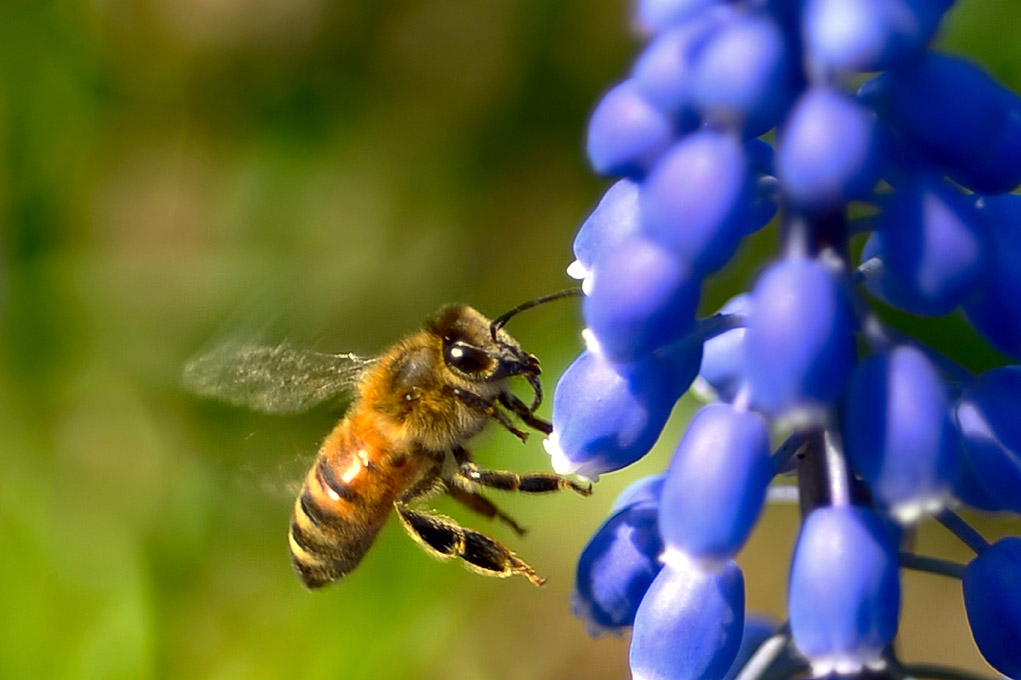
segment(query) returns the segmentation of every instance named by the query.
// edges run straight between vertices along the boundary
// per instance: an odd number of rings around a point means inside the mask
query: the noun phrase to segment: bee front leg
[[[510,418],[492,402],[477,394],[458,388],[453,388],[452,393],[454,397],[473,410],[494,419],[509,431],[524,442],[528,441],[529,433],[516,428]]]
[[[505,491],[516,491],[526,493],[547,493],[566,489],[570,489],[583,496],[592,495],[592,484],[581,484],[565,477],[550,473],[534,473],[520,474],[508,471],[492,470],[486,470],[469,461],[465,461],[460,464],[457,474],[478,485]]]
[[[500,393],[499,399],[500,403],[511,411],[520,418],[528,426],[547,435],[551,433],[553,428],[551,423],[534,415],[533,410],[514,395],[508,392]]]
[[[450,519],[439,515],[424,513],[413,510],[403,503],[397,502],[396,507],[400,521],[411,536],[431,554],[442,559],[461,558],[476,572],[489,576],[506,577],[516,573],[522,574],[538,587],[546,582],[527,564],[501,544],[479,532],[460,526]]]

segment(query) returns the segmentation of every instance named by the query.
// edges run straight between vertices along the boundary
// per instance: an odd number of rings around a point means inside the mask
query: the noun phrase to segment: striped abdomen
[[[289,543],[292,562],[305,586],[312,590],[344,576],[354,569],[368,550],[392,509],[394,500],[417,472],[417,462],[404,456],[392,456],[374,428],[364,427],[369,422],[362,419],[345,419],[328,436],[307,476],[295,504],[289,531]]]

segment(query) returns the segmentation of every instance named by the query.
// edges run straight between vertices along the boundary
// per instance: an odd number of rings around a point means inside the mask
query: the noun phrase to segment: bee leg
[[[538,587],[546,582],[527,564],[498,542],[474,530],[462,527],[446,517],[416,511],[397,501],[396,507],[400,521],[410,535],[431,554],[442,559],[460,557],[475,571],[489,576],[506,577],[516,573],[522,574]]]
[[[514,395],[506,391],[499,396],[500,403],[511,411],[520,418],[525,424],[534,429],[548,435],[552,432],[552,424],[547,421],[536,416],[530,408]]]
[[[479,395],[454,387],[452,391],[454,397],[470,408],[492,418],[524,442],[528,441],[529,433],[516,428],[508,416],[490,401]]]
[[[512,518],[504,513],[490,500],[471,487],[467,480],[462,477],[454,476],[445,480],[450,495],[456,500],[472,510],[490,519],[497,518],[509,526],[519,535],[524,535],[528,532]]]
[[[584,496],[592,495],[592,484],[581,484],[565,477],[550,473],[536,473],[520,474],[508,471],[488,470],[479,467],[469,460],[460,464],[457,474],[478,485],[505,491],[516,491],[526,493],[546,493],[566,489],[570,489]]]

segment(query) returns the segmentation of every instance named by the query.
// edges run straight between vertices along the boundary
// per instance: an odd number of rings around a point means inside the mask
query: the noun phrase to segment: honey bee
[[[535,414],[543,396],[538,358],[526,352],[502,327],[517,312],[578,292],[571,289],[522,304],[491,321],[468,305],[446,305],[418,331],[396,342],[375,359],[348,354],[334,355],[298,350],[288,346],[225,346],[193,359],[185,368],[184,384],[197,394],[273,414],[298,413],[347,391],[354,397],[348,411],[323,441],[295,503],[288,534],[291,561],[305,587],[315,590],[348,574],[360,563],[393,509],[403,527],[429,554],[442,559],[459,558],[472,571],[501,578],[520,573],[537,586],[546,582],[528,564],[494,539],[438,514],[413,507],[430,496],[446,493],[475,512],[504,522],[521,536],[525,530],[480,492],[484,488],[542,494],[567,489],[589,496],[591,487],[551,473],[520,474],[478,467],[465,444],[494,420],[524,442],[529,434],[515,425],[512,414],[526,427],[549,435],[553,427]],[[510,379],[521,376],[535,393],[529,405],[510,392]]]

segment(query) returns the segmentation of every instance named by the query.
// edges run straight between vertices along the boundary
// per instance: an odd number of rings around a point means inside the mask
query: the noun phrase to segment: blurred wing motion
[[[306,411],[351,389],[359,376],[374,360],[351,354],[329,354],[300,350],[282,344],[277,346],[231,345],[218,347],[189,361],[184,370],[183,381],[185,387],[196,394],[265,413],[285,415]]]

